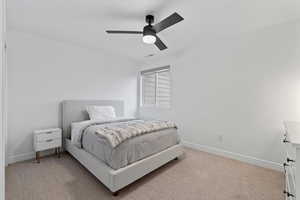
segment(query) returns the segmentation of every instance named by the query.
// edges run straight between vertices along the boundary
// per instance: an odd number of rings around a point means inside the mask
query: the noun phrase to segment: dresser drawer
[[[35,151],[41,151],[54,148],[59,147],[61,147],[62,143],[62,142],[61,138],[57,138],[55,139],[50,139],[43,141],[37,142],[35,145]]]
[[[293,167],[289,166],[286,166],[285,169],[285,182],[286,184],[285,189],[286,199],[290,199],[289,200],[293,199],[295,200],[296,194],[296,184],[294,171]]]
[[[36,142],[40,142],[47,141],[51,139],[60,139],[61,137],[61,131],[47,131],[49,132],[40,133],[35,135],[36,139]]]
[[[295,161],[296,159],[296,148],[288,141],[289,140],[285,138],[283,141],[284,141],[284,146],[286,155],[286,159],[287,158],[291,159]]]

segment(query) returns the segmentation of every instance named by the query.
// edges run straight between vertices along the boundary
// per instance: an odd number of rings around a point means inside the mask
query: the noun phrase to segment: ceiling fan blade
[[[140,31],[128,31],[114,30],[106,30],[107,33],[112,34],[141,34],[144,32]]]
[[[160,50],[164,50],[167,49],[167,46],[162,42],[158,36],[156,36],[156,42],[154,43]]]
[[[153,26],[154,30],[155,28],[156,33],[157,33],[177,23],[185,19],[177,13],[176,12],[164,19],[160,22]]]

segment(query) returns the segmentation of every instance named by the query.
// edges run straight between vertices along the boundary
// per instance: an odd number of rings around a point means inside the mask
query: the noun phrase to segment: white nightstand
[[[51,129],[39,130],[34,131],[34,149],[36,153],[36,159],[39,164],[40,160],[40,152],[45,150],[54,149],[55,149],[56,155],[57,153],[59,158],[60,156],[60,151],[62,144],[62,130],[59,128],[55,128]]]

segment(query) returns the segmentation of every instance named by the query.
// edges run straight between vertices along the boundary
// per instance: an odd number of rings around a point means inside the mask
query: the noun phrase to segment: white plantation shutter
[[[141,102],[141,106],[148,106],[165,107],[169,108],[171,105],[171,78],[170,67],[168,66],[166,67],[157,68],[149,70],[148,70],[141,72],[141,96],[142,100]]]
[[[156,95],[157,105],[159,106],[166,107],[170,107],[171,95],[171,87],[170,72],[168,69],[167,71],[159,72],[157,74],[157,97]]]
[[[156,78],[155,74],[147,74],[149,75],[144,75],[142,78],[142,93],[143,105],[149,105],[149,106],[157,104],[156,103]]]

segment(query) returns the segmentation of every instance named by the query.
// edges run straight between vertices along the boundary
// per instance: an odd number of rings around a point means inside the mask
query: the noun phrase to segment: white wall
[[[4,49],[5,27],[5,1],[1,0],[0,1],[0,78],[1,76],[0,85],[0,200],[4,200],[5,198],[5,135],[3,123],[3,97],[4,91],[3,78],[3,74],[5,66],[5,54]]]
[[[161,66],[171,64],[173,79],[173,105],[171,110],[145,109],[139,109],[141,117],[150,117],[171,119],[177,122],[184,141],[216,148],[277,163],[282,163],[283,155],[283,149],[281,144],[282,126],[282,120],[300,120],[300,23],[295,22],[268,27],[263,29],[234,36],[221,38],[210,36],[195,38],[194,44],[168,57],[153,57],[144,62],[141,69]],[[136,108],[136,64],[124,58],[116,57],[108,54],[22,33],[9,31],[8,80],[8,151],[10,162],[33,156],[32,141],[32,131],[35,129],[59,126],[60,122],[58,106],[59,102],[65,99],[124,99],[126,103],[126,115],[134,115]]]
[[[178,123],[180,132],[184,141],[194,144],[198,144],[277,163],[283,163],[283,151],[281,140],[283,132],[282,120],[300,120],[300,23],[294,23],[278,25],[234,36],[230,38],[202,37],[195,38],[194,45],[165,59],[153,58],[144,63],[142,69],[161,66],[171,64],[173,83],[173,105],[171,110],[147,109],[141,107],[140,112],[141,117],[165,118],[174,120]]]
[[[132,116],[136,115],[137,95],[137,81],[136,83],[137,71],[136,65],[131,61],[124,58],[117,57],[91,49],[87,49],[32,35],[13,31],[9,31],[8,36],[8,145],[8,150],[9,162],[25,159],[33,156],[32,130],[60,126],[59,104],[62,100],[71,99],[120,99],[125,101],[125,115]]]

